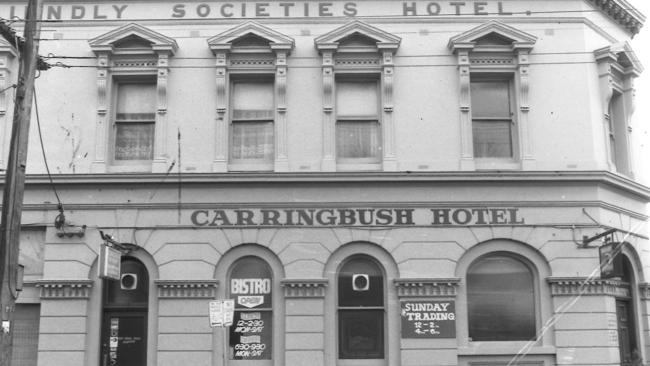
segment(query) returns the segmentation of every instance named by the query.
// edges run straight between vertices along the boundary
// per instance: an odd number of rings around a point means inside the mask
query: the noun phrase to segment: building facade
[[[15,364],[44,366],[265,365],[406,365],[646,365],[650,360],[650,263],[646,206],[650,189],[634,177],[649,163],[633,153],[642,142],[630,119],[634,108],[634,79],[644,70],[628,43],[646,19],[624,0],[384,1],[209,1],[125,0],[120,2],[53,0],[44,2],[40,52],[54,67],[39,74],[29,152],[20,257],[26,271],[16,310]],[[0,39],[0,149],[7,154],[19,54]],[[234,299],[233,326],[210,326],[211,300]],[[24,1],[0,3],[0,18],[14,19],[24,13]],[[120,263],[119,279],[103,279],[98,274]],[[118,251],[118,257],[103,257],[106,245]]]

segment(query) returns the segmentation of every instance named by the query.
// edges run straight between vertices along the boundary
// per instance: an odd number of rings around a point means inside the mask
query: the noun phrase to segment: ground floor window
[[[385,316],[384,301],[384,280],[382,272],[378,265],[368,257],[354,257],[346,262],[340,269],[338,277],[338,350],[340,359],[384,359],[384,320]]]
[[[273,281],[271,269],[267,263],[259,257],[248,256],[240,259],[234,264],[230,273],[230,298],[235,300],[235,311],[233,324],[230,328],[229,341],[229,360],[271,360],[273,340],[272,321],[273,312],[272,303],[272,295]]]
[[[14,316],[14,333],[11,366],[37,366],[38,345],[39,333],[40,304],[16,304]]]

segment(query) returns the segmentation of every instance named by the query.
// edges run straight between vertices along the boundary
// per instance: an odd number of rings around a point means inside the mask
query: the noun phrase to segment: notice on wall
[[[271,359],[272,353],[272,334],[271,317],[272,313],[269,311],[235,311],[234,324],[230,328],[230,359],[237,360],[252,360]]]
[[[455,338],[455,331],[456,327],[455,318],[455,301],[401,301],[401,314],[402,324],[401,328],[402,338]]]

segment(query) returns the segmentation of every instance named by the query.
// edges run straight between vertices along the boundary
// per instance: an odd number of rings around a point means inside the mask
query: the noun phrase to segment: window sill
[[[379,171],[383,168],[381,163],[346,163],[348,162],[343,163],[339,162],[336,167],[337,167],[337,171]]]
[[[228,166],[228,171],[273,171],[274,167],[273,163],[229,163]]]
[[[512,159],[483,158],[475,158],[475,170],[521,170],[521,163]]]
[[[458,356],[494,355],[513,355],[518,353],[521,349],[525,347],[528,342],[522,341],[506,341],[502,342],[471,342],[469,346],[465,347],[458,347]],[[556,348],[553,346],[533,346],[528,350],[527,354],[536,355],[550,355],[556,353]]]
[[[107,167],[108,172],[113,173],[123,173],[144,172],[152,172],[152,162],[131,162],[129,163],[115,163]]]

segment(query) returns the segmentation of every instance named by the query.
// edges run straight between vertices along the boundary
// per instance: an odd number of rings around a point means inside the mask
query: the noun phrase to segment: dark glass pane
[[[121,263],[121,272],[122,280],[105,280],[106,294],[105,303],[110,306],[129,307],[146,307],[148,302],[148,275],[146,269],[142,263],[133,258],[124,258]],[[130,280],[135,280],[131,284]]]
[[[475,157],[513,157],[512,141],[511,121],[507,120],[502,121],[494,120],[473,120],[473,145]]]
[[[370,260],[362,258],[357,258],[349,261],[341,268],[338,278],[338,292],[339,306],[383,306],[383,277],[379,268],[375,263]],[[367,275],[368,281],[368,286],[358,286],[363,284],[363,275]],[[359,277],[356,288],[352,281],[356,274]]]
[[[270,308],[272,305],[272,276],[271,271],[266,262],[257,257],[249,256],[241,259],[237,261],[231,272],[229,285],[230,297],[235,300],[235,307],[239,309],[249,309]]]
[[[339,310],[339,358],[344,359],[376,359],[384,357],[384,337],[383,333],[384,327],[384,314],[383,310]]]
[[[272,311],[241,311],[237,310],[234,315],[234,324],[230,327],[229,348],[229,358],[235,360],[247,360],[272,359]]]
[[[471,93],[471,102],[472,116],[475,118],[510,118],[511,114],[509,91],[509,81],[472,81],[470,85]]]
[[[518,260],[509,257],[497,256],[482,259],[468,271],[467,280],[467,290],[469,314],[469,336],[474,341],[499,341],[528,340],[535,337],[535,316],[533,275],[528,267]]]

